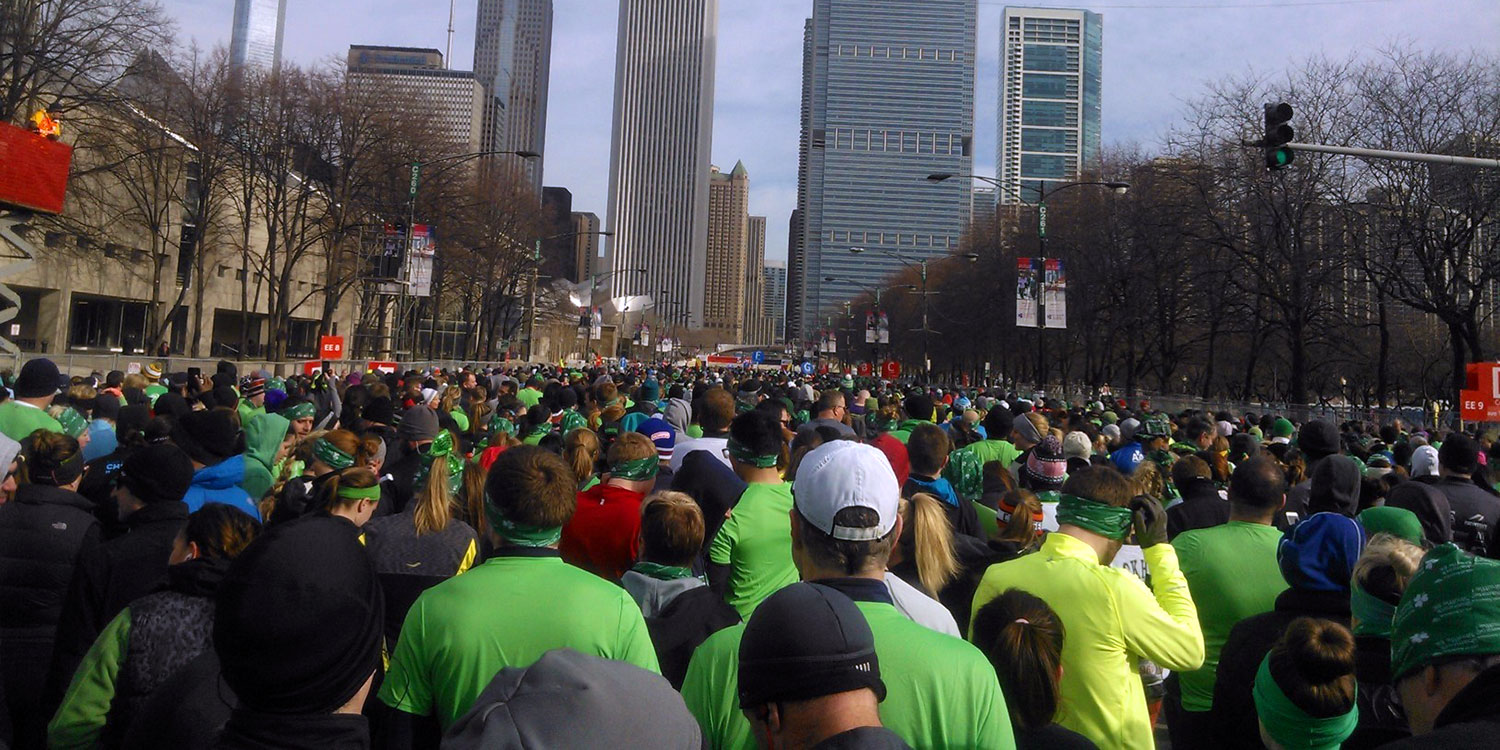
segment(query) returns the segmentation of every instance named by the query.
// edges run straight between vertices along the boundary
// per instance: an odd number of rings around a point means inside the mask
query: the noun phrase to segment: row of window
[[[961,134],[858,128],[845,128],[840,127],[829,130],[814,130],[814,146],[843,150],[951,155],[969,155],[972,139]]]
[[[852,243],[855,247],[861,244],[918,247],[952,248],[957,247],[957,238],[952,236],[907,234],[902,233],[843,231],[830,230],[825,233],[825,239],[832,243]]]
[[[950,49],[935,49],[869,45],[838,44],[830,46],[830,52],[837,57],[859,57],[904,60],[927,60],[943,62],[958,62],[968,60],[968,55],[964,50]]]

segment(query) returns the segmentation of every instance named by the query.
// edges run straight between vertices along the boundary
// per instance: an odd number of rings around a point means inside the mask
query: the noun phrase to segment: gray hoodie
[[[632,570],[625,573],[621,579],[621,584],[641,608],[644,617],[658,616],[679,594],[708,584],[696,577],[663,581],[645,575]]]
[[[663,412],[665,420],[676,430],[679,439],[684,438],[688,426],[691,422],[692,410],[690,402],[680,398],[672,398],[667,401],[666,406]]]

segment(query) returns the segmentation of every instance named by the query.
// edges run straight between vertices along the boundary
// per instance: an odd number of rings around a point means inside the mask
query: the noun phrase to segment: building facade
[[[972,166],[977,0],[815,0],[804,43],[803,104],[798,206],[803,224],[801,239],[789,249],[796,300],[789,303],[790,336],[806,337],[804,320],[813,320],[859,292],[857,284],[876,285],[913,263],[954,253],[970,215],[970,187],[963,179],[934,184],[925,180],[930,173],[971,174]],[[857,257],[850,248],[864,249]]]
[[[786,264],[780,261],[767,261],[762,269],[763,281],[763,306],[771,326],[771,344],[780,344],[786,340],[786,305],[788,289],[788,270]]]
[[[574,252],[576,275],[571,280],[577,283],[582,283],[602,271],[602,264],[599,254],[601,224],[600,219],[594,212],[575,212],[571,214],[573,236],[572,241]]]
[[[437,49],[359,45],[351,45],[348,52],[347,68],[350,84],[369,88],[395,105],[412,112],[421,112],[434,137],[443,140],[446,152],[454,154],[471,153],[481,148],[481,111],[482,89],[471,72],[445,69],[442,53]]]
[[[766,246],[766,216],[749,216],[748,220],[746,264],[744,281],[745,293],[744,313],[742,319],[743,343],[768,347],[772,342],[772,326],[765,307],[764,273]]]
[[[1049,182],[1068,182],[1098,166],[1101,140],[1102,15],[1084,10],[1044,8],[1006,7],[1002,20],[997,176],[1004,186],[997,197],[1001,203],[1014,203],[1018,196],[1027,203],[1035,203]]]
[[[702,285],[704,298],[703,328],[716,334],[722,343],[741,343],[744,339],[747,295],[746,280],[751,241],[748,210],[749,200],[749,175],[741,161],[729,174],[721,173],[717,167],[711,167],[709,179],[709,210],[705,274]]]
[[[230,48],[230,62],[233,67],[257,67],[269,70],[279,69],[283,43],[286,4],[286,0],[235,0]]]
[[[544,155],[553,14],[552,0],[478,0],[474,55],[474,74],[483,89],[481,112],[481,151],[528,151]],[[542,188],[543,161],[541,157],[530,159],[507,155],[496,157],[493,163],[520,173],[538,195]]]
[[[668,300],[681,304],[689,327],[703,325],[705,297],[702,281],[706,270],[718,0],[620,0],[607,229],[613,233],[605,245],[611,269],[646,269],[646,274],[620,273],[611,278],[611,296],[643,295],[655,297],[664,291]]]

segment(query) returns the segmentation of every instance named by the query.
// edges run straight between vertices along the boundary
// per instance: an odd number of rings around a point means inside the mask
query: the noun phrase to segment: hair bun
[[[1310,685],[1325,685],[1355,672],[1355,641],[1349,630],[1335,622],[1312,618],[1300,618],[1288,626],[1285,637],[1286,649],[1296,665],[1299,676]]]

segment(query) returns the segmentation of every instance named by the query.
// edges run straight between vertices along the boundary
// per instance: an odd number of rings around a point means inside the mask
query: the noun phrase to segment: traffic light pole
[[[1301,143],[1286,143],[1283,147],[1291,150],[1355,156],[1374,159],[1409,161],[1487,168],[1500,168],[1500,159],[1457,156],[1453,155],[1413,152],[1407,152]]]

